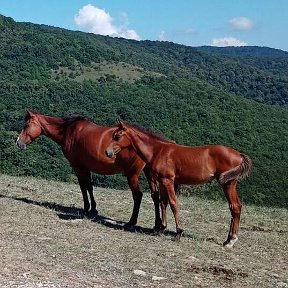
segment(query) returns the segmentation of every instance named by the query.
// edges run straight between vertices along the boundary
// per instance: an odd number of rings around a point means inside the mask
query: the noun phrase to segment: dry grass
[[[288,287],[287,270],[288,265],[287,242],[287,210],[244,206],[238,242],[233,250],[225,250],[221,243],[226,239],[230,218],[226,203],[206,201],[192,197],[188,198],[180,197],[181,216],[185,234],[179,243],[172,241],[173,237],[169,232],[174,230],[173,219],[170,212],[168,233],[158,236],[151,233],[154,218],[152,202],[148,194],[144,195],[136,231],[125,231],[122,227],[123,221],[128,221],[132,206],[130,191],[120,191],[98,188],[95,192],[100,216],[94,220],[81,217],[82,198],[77,185],[42,180],[31,178],[19,178],[1,175],[0,202],[1,207],[0,218],[0,247],[1,251],[0,272],[0,287],[19,287],[23,288],[38,287],[56,288],[61,287],[85,288],[90,287]],[[146,275],[137,275],[133,272],[137,269],[144,271]]]

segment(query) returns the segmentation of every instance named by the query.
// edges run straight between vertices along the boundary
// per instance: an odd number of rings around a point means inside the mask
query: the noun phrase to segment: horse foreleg
[[[132,192],[133,202],[134,200],[133,211],[131,217],[129,221],[126,225],[127,226],[133,226],[137,224],[137,223],[139,212],[140,207],[143,194],[142,193],[140,190],[139,185],[139,175],[135,174],[127,177],[128,183],[130,188]]]
[[[160,231],[165,229],[165,228],[162,224],[161,218],[160,215],[160,198],[159,200],[160,195],[158,187],[156,180],[152,175],[151,171],[150,170],[146,165],[144,169],[145,170],[143,170],[148,182],[151,193],[151,197],[153,201],[154,205],[155,217],[155,221],[154,230],[156,231]]]
[[[93,194],[93,185],[91,180],[91,176],[90,178],[89,176],[90,180],[88,183],[87,188],[90,198],[90,202],[91,204],[90,214],[94,215],[98,215],[98,212],[96,208],[96,204]]]
[[[229,208],[231,213],[231,220],[230,227],[227,240],[222,245],[228,248],[232,248],[238,239],[237,234],[239,227],[239,226],[241,211],[242,206],[236,190],[236,186],[237,182],[236,180],[232,180],[232,181],[222,185],[224,192],[229,204]]]
[[[161,181],[162,189],[163,187],[161,195],[162,194],[168,198],[169,204],[171,209],[174,216],[176,227],[176,235],[175,239],[178,240],[180,240],[180,238],[183,232],[183,230],[180,226],[180,220],[179,209],[177,201],[177,199],[174,188],[174,181],[170,179],[164,179]]]
[[[87,215],[88,215],[90,207],[90,205],[88,197],[86,185],[85,181],[82,181],[84,180],[78,178],[79,185],[80,187],[80,191],[81,189],[84,205],[84,214]]]
[[[74,168],[75,173],[78,179],[78,182],[82,193],[84,205],[84,212],[86,215],[91,214],[96,214],[98,213],[96,209],[96,204],[95,200],[93,196],[93,187],[91,179],[91,175],[90,171],[85,171],[82,169],[76,169]],[[88,195],[87,192],[89,193],[91,205],[91,209],[89,212],[90,206]]]

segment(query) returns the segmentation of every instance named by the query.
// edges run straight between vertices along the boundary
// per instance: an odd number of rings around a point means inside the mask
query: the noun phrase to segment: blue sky
[[[277,48],[288,51],[288,39],[287,35],[288,21],[288,0],[163,0],[66,0],[0,0],[0,14],[11,17],[16,21],[43,24],[69,29],[140,40],[155,40],[170,41],[191,46],[211,45],[218,46],[234,46],[253,45]]]

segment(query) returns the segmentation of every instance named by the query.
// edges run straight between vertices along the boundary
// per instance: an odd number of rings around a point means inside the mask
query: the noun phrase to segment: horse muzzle
[[[116,154],[114,150],[114,149],[109,148],[107,149],[106,149],[105,153],[108,158],[114,158],[112,157],[116,156]]]
[[[21,140],[18,138],[16,142],[17,147],[20,149],[25,149],[26,148],[26,144]]]
[[[115,146],[111,148],[107,148],[105,152],[106,156],[110,158],[115,158],[117,153],[121,151],[121,148],[119,146]]]

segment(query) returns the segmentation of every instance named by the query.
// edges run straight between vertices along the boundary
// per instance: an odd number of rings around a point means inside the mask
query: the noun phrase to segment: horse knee
[[[238,203],[234,204],[230,204],[229,206],[231,213],[232,217],[235,217],[240,216],[242,207],[242,204],[241,203]]]

